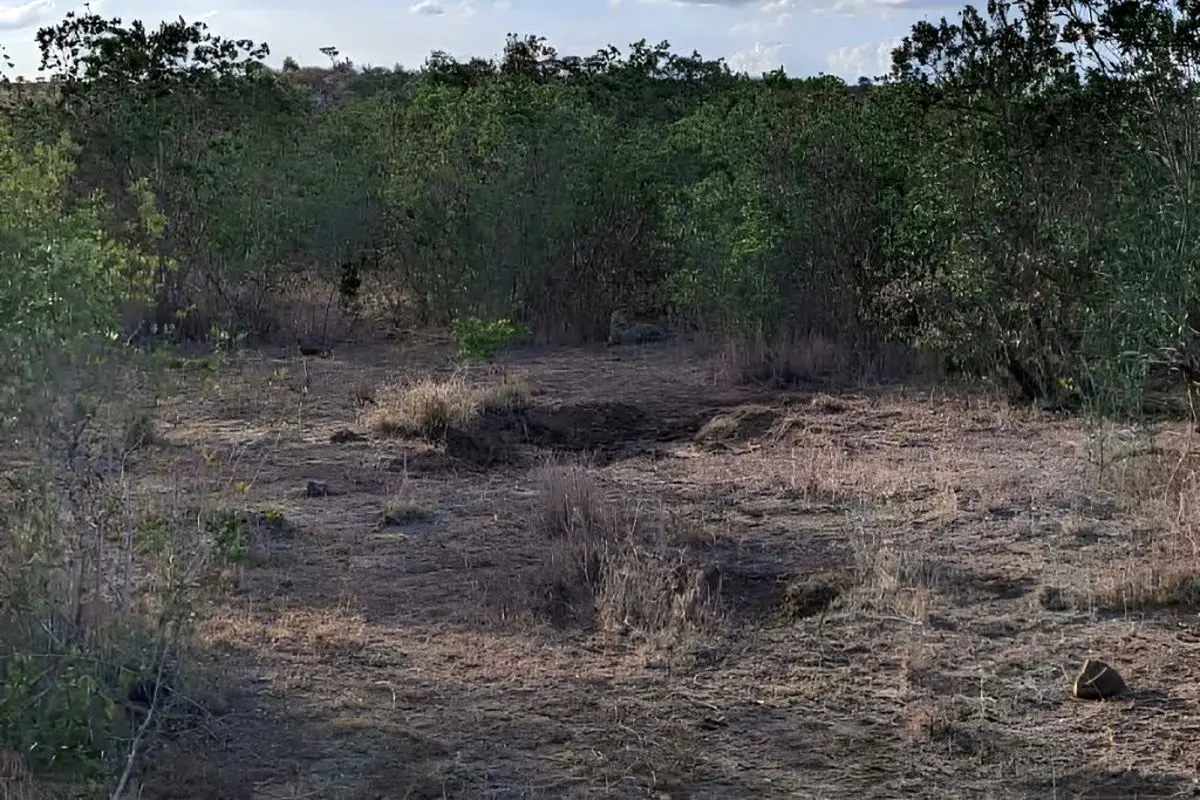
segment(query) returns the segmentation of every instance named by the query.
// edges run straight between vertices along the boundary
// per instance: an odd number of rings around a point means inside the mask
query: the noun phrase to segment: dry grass
[[[1127,545],[1134,549],[1126,556],[1095,568],[1085,593],[1064,599],[1067,605],[1099,612],[1129,614],[1163,608],[1200,606],[1200,545],[1195,520],[1200,508],[1200,445],[1191,426],[1186,432],[1099,424],[1089,431],[1084,450],[1095,503],[1123,510],[1134,521]],[[1085,520],[1069,519],[1065,526],[1068,532],[1087,541],[1103,534]]]
[[[1129,437],[1081,423],[1012,407],[995,397],[949,395],[945,391],[786,393],[712,386],[712,363],[685,362],[668,346],[614,354],[584,351],[518,356],[502,369],[529,369],[550,406],[578,407],[578,437],[629,436],[633,447],[602,460],[557,453],[536,469],[466,465],[422,445],[380,440],[335,446],[325,433],[371,417],[389,431],[413,432],[528,400],[530,388],[480,395],[501,383],[490,370],[386,385],[399,369],[419,376],[410,361],[378,354],[313,361],[304,424],[280,430],[278,447],[267,452],[242,503],[280,508],[296,529],[204,613],[200,631],[229,690],[230,711],[207,722],[221,744],[196,743],[209,772],[269,797],[305,790],[325,796],[544,797],[922,797],[1185,796],[1194,789],[1200,673],[1188,653],[1195,647],[1197,450],[1180,425]],[[1070,699],[1071,676],[1085,657],[1101,657],[1123,672],[1133,691],[1126,699],[1090,704]],[[705,422],[751,404],[776,413],[734,447],[716,451],[695,439]],[[191,446],[229,444],[262,419],[231,423],[194,392],[186,434]],[[412,530],[379,532],[381,508],[437,510]],[[606,403],[634,405],[641,414],[605,415],[605,431],[588,429]],[[367,410],[346,391],[351,384],[383,386]],[[340,491],[315,499],[296,494],[307,480],[323,480]],[[280,403],[299,391],[280,384]]]
[[[841,605],[845,610],[857,603],[860,609],[875,613],[892,614],[912,624],[925,624],[928,620],[928,610],[941,581],[938,563],[919,545],[901,546],[894,538],[878,531],[868,531],[860,528],[850,540],[853,556],[854,591],[843,596]]]
[[[920,378],[935,379],[941,376],[941,361],[936,353],[914,351],[904,346],[884,343],[874,347],[864,348],[855,343],[836,339],[816,333],[794,333],[770,338],[755,338],[721,346],[720,375],[727,381],[785,386],[855,385],[889,383]]]
[[[430,521],[435,517],[435,511],[433,505],[427,498],[416,496],[410,492],[401,491],[385,500],[380,513],[380,526],[403,525]]]
[[[650,515],[618,491],[603,491],[594,468],[578,462],[553,461],[534,470],[532,477],[537,499],[532,523],[545,551],[540,565],[528,571],[516,594],[506,594],[500,608],[505,617],[525,618],[512,604],[528,603],[532,614],[557,624],[594,625],[609,633],[632,635],[661,642],[688,631],[718,627],[721,617],[713,590],[713,574],[685,559],[680,551],[668,545],[658,515]]]
[[[408,383],[383,388],[375,395],[373,407],[365,412],[364,421],[370,431],[380,437],[416,437],[433,441],[440,440],[449,427],[467,427],[478,414],[517,409],[533,395],[533,384],[527,375],[505,375],[499,383],[482,386],[474,385],[463,372],[446,377],[424,377]]]

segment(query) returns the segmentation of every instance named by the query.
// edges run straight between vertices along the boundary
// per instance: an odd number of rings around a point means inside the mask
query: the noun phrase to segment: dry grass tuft
[[[1116,613],[1142,612],[1174,607],[1200,608],[1200,557],[1181,561],[1164,558],[1130,564],[1113,573],[1095,576],[1085,603],[1077,599],[1073,602],[1074,606],[1103,612]]]
[[[895,615],[914,624],[926,622],[930,603],[942,576],[940,567],[919,546],[899,547],[893,539],[860,528],[850,539],[853,557],[854,589],[842,597],[842,606],[858,606],[880,613]]]
[[[479,410],[484,413],[491,412],[516,410],[524,407],[537,391],[536,383],[531,375],[524,373],[506,373],[498,384],[493,384],[477,390],[477,399]]]
[[[452,425],[464,425],[478,411],[476,391],[460,375],[447,379],[425,377],[410,384],[381,391],[376,397],[376,406],[366,414],[365,421],[369,430],[377,436],[386,437],[416,436],[427,439],[434,439],[444,435],[446,429]]]
[[[536,533],[547,554],[540,565],[526,574],[527,583],[517,595],[530,605],[535,617],[542,617],[558,624],[596,625],[609,632],[657,639],[693,629],[712,627],[721,620],[711,571],[689,564],[681,553],[668,546],[662,533],[622,495],[606,496],[593,471],[581,463],[551,463],[533,473],[539,488],[539,504],[533,514]]]
[[[574,607],[593,600],[602,583],[605,567],[627,543],[630,517],[627,510],[607,500],[591,471],[581,464],[561,464],[551,463],[537,470],[535,477],[540,489],[541,501],[535,517],[538,532],[543,536],[548,552],[543,572],[536,579],[553,588],[554,592]]]
[[[537,519],[539,531],[550,541],[561,540],[597,543],[612,543],[621,538],[623,524],[618,511],[605,498],[593,472],[583,465],[576,463],[559,464],[551,463],[537,470],[535,478],[540,487],[542,500]]]
[[[462,373],[445,378],[428,376],[405,385],[387,387],[376,394],[374,406],[366,412],[364,419],[366,425],[375,435],[383,437],[416,437],[433,441],[442,439],[450,427],[466,427],[478,414],[519,409],[526,403],[533,393],[533,384],[526,375],[506,376],[500,383],[482,387],[472,385]]]
[[[1141,612],[1170,607],[1200,607],[1200,532],[1195,521],[1200,510],[1200,448],[1192,425],[1184,430],[1137,427],[1118,427],[1106,422],[1093,428],[1084,445],[1098,500],[1113,504],[1138,520],[1141,532],[1134,557],[1113,561],[1093,573],[1083,596],[1069,598],[1075,607],[1114,613]]]
[[[380,514],[380,526],[405,525],[428,521],[434,518],[435,513],[433,504],[425,498],[416,496],[407,491],[402,491],[386,499],[383,504]]]
[[[603,629],[618,633],[669,634],[691,627],[706,628],[715,626],[721,619],[715,592],[715,581],[710,571],[691,566],[681,557],[659,548],[631,546],[618,551],[619,557],[609,559],[604,566],[603,577],[596,596],[597,621]]]

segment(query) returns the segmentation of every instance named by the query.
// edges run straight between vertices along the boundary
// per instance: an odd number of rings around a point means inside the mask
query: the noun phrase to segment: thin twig
[[[120,800],[131,778],[139,746],[152,720],[158,701],[166,655],[164,650],[160,656],[151,703],[147,709],[146,716],[139,728],[131,744],[124,769],[119,783],[111,796],[111,800]]]

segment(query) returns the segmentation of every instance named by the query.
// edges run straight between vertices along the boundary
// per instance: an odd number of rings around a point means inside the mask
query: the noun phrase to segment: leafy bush
[[[487,322],[471,317],[454,320],[453,331],[458,347],[458,358],[463,361],[492,361],[498,348],[528,338],[531,332],[528,327],[505,318]]]
[[[17,754],[34,773],[50,772],[91,787],[115,783],[130,736],[128,710],[130,683],[146,663],[174,648],[180,634],[175,608],[167,598],[176,585],[168,579],[159,584],[161,617],[143,621],[128,613],[133,597],[133,544],[114,534],[121,519],[137,516],[126,484],[101,467],[148,443],[149,423],[129,413],[132,365],[123,358],[117,333],[126,303],[147,299],[168,262],[153,255],[152,244],[164,231],[164,219],[144,181],[129,188],[135,215],[122,224],[99,193],[76,194],[73,187],[75,146],[63,137],[31,145],[0,124],[0,440],[12,447],[6,454],[25,466],[7,482],[0,526],[0,749]],[[122,598],[114,598],[108,589],[115,564],[124,563]]]

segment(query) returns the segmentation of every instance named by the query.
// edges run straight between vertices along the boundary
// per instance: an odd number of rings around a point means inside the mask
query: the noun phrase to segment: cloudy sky
[[[697,50],[707,58],[724,57],[734,69],[756,75],[783,65],[790,75],[836,74],[849,80],[886,73],[891,46],[919,19],[955,15],[964,2],[951,0],[390,0],[240,0],[99,0],[90,5],[99,14],[155,25],[163,19],[205,20],[220,35],[268,42],[275,65],[288,55],[307,65],[327,62],[318,49],[332,45],[357,64],[419,66],[432,49],[443,49],[460,58],[498,55],[508,32],[543,35],[562,54],[587,55],[611,43],[624,50],[630,42],[644,38],[652,44],[667,39],[677,53]],[[0,40],[15,63],[13,75],[35,75],[39,62],[34,36],[39,26],[58,22],[66,12],[81,7],[73,0],[0,0]]]

